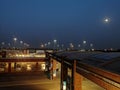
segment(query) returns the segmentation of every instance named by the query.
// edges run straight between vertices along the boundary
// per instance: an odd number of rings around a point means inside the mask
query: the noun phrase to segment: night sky
[[[0,0],[0,44],[5,41],[5,44],[14,42],[13,41],[13,37],[17,37],[19,41],[21,40],[24,42],[28,43],[32,47],[40,47],[41,42],[42,43],[46,43],[50,41],[52,43],[55,38],[59,44],[69,45],[69,43],[72,43],[77,46],[77,44],[82,44],[83,40],[87,40],[87,45],[91,43],[93,43],[94,47],[98,49],[109,48],[120,48],[120,0]],[[107,17],[109,21],[107,22],[104,21]]]

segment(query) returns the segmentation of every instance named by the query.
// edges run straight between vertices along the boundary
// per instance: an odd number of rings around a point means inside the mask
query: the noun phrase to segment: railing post
[[[68,69],[65,65],[64,63],[64,59],[62,59],[61,62],[61,87],[60,85],[61,90],[67,90],[67,79],[68,73]]]
[[[76,72],[76,60],[73,60],[72,69],[72,90],[82,90],[82,76]]]

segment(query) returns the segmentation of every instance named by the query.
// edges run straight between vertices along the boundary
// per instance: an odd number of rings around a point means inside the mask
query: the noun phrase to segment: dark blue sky
[[[53,41],[53,39],[57,39],[59,43],[68,45],[68,43],[72,43],[71,42],[75,44],[82,43],[83,40],[86,40],[88,44],[89,43],[93,43],[95,48],[120,48],[120,0],[0,0],[0,42],[4,42],[3,41],[7,43],[12,42],[12,37],[17,37],[18,39],[28,43],[32,46],[35,47],[39,47],[41,43],[45,43],[49,41]],[[109,23],[105,23],[103,19],[107,17],[111,19]]]

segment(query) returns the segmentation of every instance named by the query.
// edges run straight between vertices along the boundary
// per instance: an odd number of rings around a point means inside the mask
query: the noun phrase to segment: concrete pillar
[[[68,77],[67,73],[68,75],[68,70],[66,66],[64,65],[64,61],[62,59],[61,64],[61,87],[60,85],[61,90],[68,90],[64,88],[67,88],[67,75]],[[65,85],[66,82],[66,87]]]
[[[16,69],[16,65],[17,65],[15,61],[14,63],[14,72]]]
[[[11,62],[9,62],[8,65],[8,72],[11,73]]]
[[[57,66],[57,61],[53,59],[52,62],[53,66],[52,70],[53,72],[53,79],[55,79],[57,74],[56,72]]]
[[[73,61],[72,72],[72,90],[82,90],[82,79],[83,79],[81,75],[76,72],[76,60]]]
[[[46,67],[45,71],[48,73],[49,72],[50,62],[50,57],[48,53],[46,51],[46,58],[45,65],[46,65],[45,69]]]
[[[51,79],[55,79],[56,77],[56,71],[57,65],[57,61],[51,58],[50,63],[50,77]]]
[[[38,71],[38,64],[39,66],[38,62],[36,62],[35,71]]]
[[[50,79],[53,80],[53,61],[51,57],[50,60],[49,67]]]

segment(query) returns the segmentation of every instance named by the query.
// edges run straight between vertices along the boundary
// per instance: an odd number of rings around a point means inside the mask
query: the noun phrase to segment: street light
[[[23,41],[20,41],[20,44],[23,44]]]
[[[59,50],[60,45],[58,43],[57,48]]]
[[[17,40],[16,36],[15,38],[12,39],[16,42]]]
[[[4,48],[5,42],[0,43],[2,44],[1,49]]]
[[[21,48],[22,50],[22,47],[23,41],[20,41]]]
[[[79,43],[78,45],[78,49],[80,49],[81,45]]]
[[[86,43],[88,42],[84,41],[83,42],[83,50],[87,49],[84,47],[86,47]]]
[[[73,43],[70,43],[70,47],[73,51],[74,46]]]
[[[44,44],[45,48],[47,48],[47,43]]]
[[[8,47],[9,49],[11,44],[9,43],[8,43]]]
[[[91,42],[90,47],[92,51],[93,48],[93,44]]]
[[[24,43],[24,48],[26,48],[27,43]]]
[[[56,47],[57,40],[55,39],[53,40],[54,44],[54,50]]]
[[[26,43],[26,46],[29,47],[29,45],[30,44]]]
[[[42,48],[44,48],[44,45],[42,44],[39,46]]]
[[[50,44],[52,43],[48,42],[48,48],[50,48]]]
[[[49,45],[52,43],[48,42],[48,46]]]
[[[62,46],[62,50],[64,50],[64,44],[60,45]]]
[[[91,42],[90,47],[93,47],[93,44]]]
[[[86,41],[83,41],[83,44],[86,44]]]
[[[5,42],[2,42],[2,45],[5,45]]]
[[[17,40],[17,38],[15,37],[13,39],[14,43],[14,47],[15,49],[15,44]]]
[[[56,43],[58,41],[56,39],[52,42]]]

